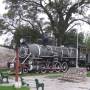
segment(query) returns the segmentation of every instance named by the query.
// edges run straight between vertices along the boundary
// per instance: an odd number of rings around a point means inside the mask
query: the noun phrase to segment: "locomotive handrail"
[[[16,56],[15,56],[12,61],[13,63],[15,60]]]
[[[31,54],[32,53],[28,54],[28,55],[25,59],[21,64],[24,64],[27,59],[28,59]]]
[[[63,57],[63,50],[61,46],[61,55],[62,53],[61,57]]]
[[[55,57],[55,55],[51,55],[53,56],[39,56],[42,58],[47,57],[45,58],[50,57]]]

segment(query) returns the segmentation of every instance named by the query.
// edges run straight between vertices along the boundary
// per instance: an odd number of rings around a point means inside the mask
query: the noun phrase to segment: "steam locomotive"
[[[32,44],[25,42],[21,42],[18,51],[19,49],[19,54],[20,66],[20,70],[23,72],[29,72],[34,71],[43,73],[50,72],[61,72],[59,71],[65,72],[67,71],[69,67],[77,65],[76,64],[76,55],[77,49],[74,47],[69,47],[71,46],[65,47],[67,46],[62,46],[46,45],[36,44]],[[82,48],[78,48],[78,65],[81,66],[85,66],[87,61],[87,54],[79,49],[81,49]]]

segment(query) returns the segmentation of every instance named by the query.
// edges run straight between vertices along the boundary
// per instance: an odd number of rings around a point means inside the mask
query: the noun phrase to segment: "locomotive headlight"
[[[80,57],[81,58],[83,58],[82,54]]]
[[[20,40],[20,43],[23,43],[24,41],[24,39],[22,37]]]

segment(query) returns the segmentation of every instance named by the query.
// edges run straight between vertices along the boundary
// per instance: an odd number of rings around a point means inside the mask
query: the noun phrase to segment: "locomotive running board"
[[[13,62],[11,63],[15,62],[16,56],[15,56],[11,62]]]

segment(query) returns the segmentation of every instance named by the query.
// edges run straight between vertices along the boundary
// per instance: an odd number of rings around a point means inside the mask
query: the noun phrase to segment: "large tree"
[[[26,25],[32,27],[32,28],[38,30],[36,29],[40,30],[40,31],[42,34],[44,30],[45,32],[45,28],[49,26],[51,30],[57,39],[58,43],[58,45],[62,44],[63,42],[64,36],[66,31],[71,29],[73,27],[78,24],[77,21],[83,21],[89,24],[88,19],[86,15],[86,12],[89,7],[90,1],[90,0],[76,0],[75,2],[71,2],[74,0],[5,0],[5,1],[7,4],[6,8],[8,9],[8,13],[5,15],[3,16],[6,18],[10,18],[7,20],[7,24],[8,22],[10,26],[11,25],[14,28],[18,26],[19,25]],[[43,14],[47,15],[48,19],[48,23],[44,22],[46,21],[44,20],[38,15]],[[72,17],[74,16],[74,15],[78,15],[82,16],[79,18]]]

